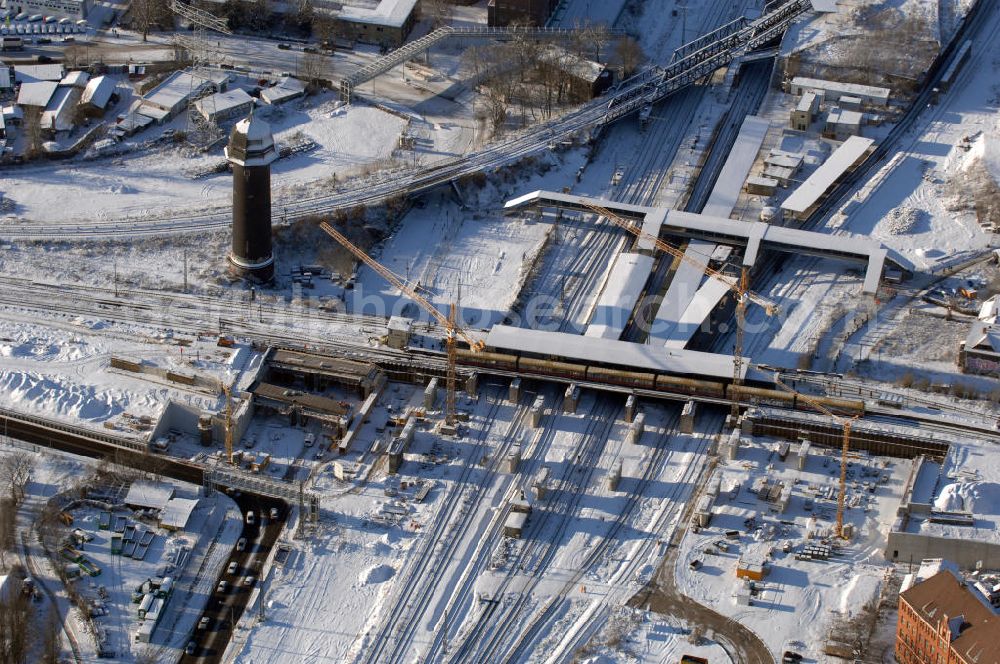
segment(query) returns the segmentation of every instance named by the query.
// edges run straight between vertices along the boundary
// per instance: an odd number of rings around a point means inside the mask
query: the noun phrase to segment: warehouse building
[[[144,96],[138,112],[158,122],[164,122],[174,117],[186,108],[190,100],[207,91],[225,91],[230,80],[228,74],[207,70],[192,71],[187,70],[174,72]]]
[[[388,48],[397,48],[405,42],[419,15],[419,0],[311,0],[312,10],[316,16],[330,20],[334,23],[336,33],[343,38],[382,46]],[[279,14],[297,11],[298,3],[286,2],[268,3],[269,11]],[[210,0],[219,5],[224,4],[225,0]]]
[[[835,103],[839,103],[843,97],[848,97],[859,99],[863,103],[870,106],[884,107],[888,105],[891,90],[887,88],[801,77],[794,77],[788,85],[791,95],[799,96],[811,91],[823,94],[823,101]]]
[[[14,14],[23,12],[31,14],[38,13],[76,19],[85,19],[91,8],[91,0],[14,0],[7,3],[7,9]]]
[[[379,0],[375,3],[356,0],[341,0],[335,4],[340,7],[333,16],[339,25],[343,34],[360,42],[380,45],[389,48],[397,48],[403,44],[415,24],[419,7],[419,0]],[[322,8],[324,3],[320,2],[316,6]]]

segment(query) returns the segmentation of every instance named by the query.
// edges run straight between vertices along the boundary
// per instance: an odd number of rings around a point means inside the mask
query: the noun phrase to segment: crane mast
[[[465,341],[473,351],[480,352],[485,346],[483,341],[472,337],[456,323],[457,312],[454,303],[450,305],[448,317],[441,313],[434,305],[421,295],[401,277],[379,263],[327,222],[322,222],[319,227],[339,243],[360,261],[369,267],[421,307],[446,330],[445,342],[447,357],[447,385],[445,420],[448,425],[454,425],[456,421],[457,343],[459,338]]]
[[[846,499],[846,488],[847,470],[850,447],[852,424],[861,416],[859,415],[849,418],[844,418],[837,415],[816,400],[795,390],[780,380],[776,373],[774,377],[776,385],[806,402],[841,425],[843,430],[839,481],[838,502],[835,525],[835,532],[838,537],[844,538],[843,530]]]

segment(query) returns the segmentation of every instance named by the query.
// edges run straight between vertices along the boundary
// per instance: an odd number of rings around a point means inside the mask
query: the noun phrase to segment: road
[[[263,565],[281,532],[287,515],[287,507],[279,501],[246,494],[232,496],[243,514],[252,511],[255,515],[255,524],[247,525],[245,518],[241,537],[247,541],[244,551],[236,550],[229,560],[237,564],[237,571],[231,575],[225,568],[215,583],[216,590],[212,594],[202,616],[210,621],[206,629],[196,628],[192,640],[197,646],[192,656],[185,654],[180,660],[181,664],[213,664],[220,661],[233,633],[251,598],[252,590],[260,585]],[[266,518],[272,507],[278,510],[279,517],[276,521]],[[223,592],[219,592],[218,587],[220,581],[225,581],[227,585]],[[252,586],[245,583],[247,578],[253,578]]]

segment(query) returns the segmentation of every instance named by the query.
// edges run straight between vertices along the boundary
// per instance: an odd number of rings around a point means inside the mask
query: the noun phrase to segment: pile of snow
[[[941,511],[963,511],[978,514],[993,514],[1000,513],[1000,484],[974,481],[972,482],[957,482],[946,485],[934,501],[934,508]]]
[[[920,219],[920,212],[909,205],[903,205],[890,211],[886,218],[885,227],[888,232],[894,235],[898,235],[907,234],[913,231]]]
[[[366,584],[376,584],[383,583],[391,579],[395,574],[395,569],[388,565],[383,564],[374,567],[368,571],[363,582]]]

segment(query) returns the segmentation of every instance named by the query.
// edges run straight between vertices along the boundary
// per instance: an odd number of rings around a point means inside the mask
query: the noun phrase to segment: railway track
[[[460,644],[446,661],[453,662],[497,662],[504,644],[519,632],[516,628],[531,599],[532,590],[537,586],[559,547],[584,492],[597,468],[620,406],[598,397],[586,429],[574,454],[574,462],[566,464],[551,493],[543,511],[537,503],[531,526],[531,532],[542,533],[554,518],[554,533],[528,540],[509,565],[509,569],[494,596],[503,597],[513,589],[514,599],[504,606],[499,616],[494,615],[503,600],[492,600],[467,633],[462,636]],[[515,584],[523,570],[529,572],[520,584]]]
[[[404,661],[407,657],[414,634],[433,598],[435,589],[447,571],[446,561],[451,560],[461,540],[460,534],[468,528],[501,464],[510,448],[514,443],[528,414],[528,409],[522,404],[518,404],[498,446],[490,452],[490,460],[481,472],[472,459],[486,452],[489,433],[503,402],[502,396],[495,393],[487,420],[488,424],[481,431],[477,441],[482,450],[473,453],[443,504],[445,510],[435,519],[433,529],[425,540],[412,571],[403,587],[404,593],[398,599],[379,630],[374,642],[367,650],[362,661],[371,662]],[[477,482],[470,481],[474,474],[481,474]]]

